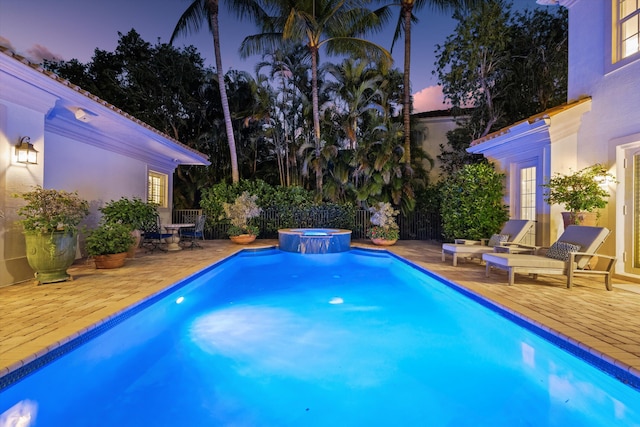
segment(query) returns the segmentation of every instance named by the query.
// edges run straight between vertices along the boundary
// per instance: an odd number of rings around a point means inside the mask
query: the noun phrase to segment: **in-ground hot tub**
[[[278,229],[279,239],[279,249],[284,251],[308,254],[319,254],[345,252],[350,250],[351,236],[352,231],[344,229],[304,228]]]

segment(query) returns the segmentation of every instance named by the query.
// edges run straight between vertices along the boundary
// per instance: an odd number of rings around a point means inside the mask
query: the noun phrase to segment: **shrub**
[[[451,240],[458,238],[478,240],[497,233],[509,217],[507,206],[503,204],[505,175],[496,171],[491,163],[479,163],[464,166],[441,184],[441,208],[443,235],[446,240]]]
[[[112,254],[116,254],[125,252],[134,244],[135,240],[131,233],[131,228],[127,225],[119,223],[104,223],[92,230],[87,237],[85,243],[88,256],[92,256]]]
[[[22,198],[28,203],[16,211],[23,219],[19,221],[26,232],[47,233],[51,233],[57,231],[75,232],[79,223],[89,214],[89,205],[87,201],[80,198],[76,192],[68,192],[63,190],[45,189],[40,186],[36,186],[32,191],[19,194],[14,194],[14,197]]]
[[[124,197],[116,201],[112,200],[99,209],[103,215],[103,221],[107,223],[119,223],[127,225],[133,230],[140,230],[144,229],[146,224],[154,223],[157,213],[157,209],[155,205],[150,203],[145,202],[139,198],[135,197],[131,199]]]

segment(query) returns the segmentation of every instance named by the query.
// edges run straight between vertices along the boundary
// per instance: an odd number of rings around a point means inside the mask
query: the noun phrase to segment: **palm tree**
[[[218,18],[219,10],[219,4],[218,0],[193,0],[179,19],[173,32],[169,43],[172,44],[177,35],[184,33],[197,32],[200,28],[201,23],[206,20],[213,37],[216,70],[218,77],[219,89],[224,119],[227,138],[229,146],[232,176],[232,182],[235,183],[239,182],[239,177],[237,155],[234,134],[223,72],[222,62],[220,50],[220,39]]]
[[[304,104],[308,102],[310,91],[309,77],[310,73],[310,57],[308,49],[301,45],[290,45],[271,52],[263,53],[263,60],[256,65],[256,71],[259,75],[263,67],[269,69],[269,77],[273,82],[273,87],[279,87],[274,104],[277,114],[272,117],[274,123],[279,122],[282,127],[275,127],[271,130],[273,141],[279,146],[276,151],[281,169],[281,184],[287,186],[300,184],[297,156],[296,135],[302,133],[300,129],[301,123],[300,115]]]
[[[367,31],[380,29],[386,15],[379,16],[362,6],[363,2],[356,0],[351,1],[343,0],[260,0],[251,2],[253,9],[252,14],[262,27],[263,32],[244,39],[240,49],[242,56],[247,56],[263,52],[272,52],[285,42],[305,43],[311,54],[313,120],[315,155],[314,167],[316,179],[316,188],[318,196],[322,196],[323,171],[319,168],[322,162],[316,161],[321,158],[322,144],[320,132],[320,118],[318,88],[318,58],[321,47],[326,46],[328,54],[341,54],[358,52],[387,67],[391,62],[391,57],[388,51],[376,44],[358,37]],[[261,4],[260,13],[255,12],[257,3]]]
[[[326,91],[337,96],[331,101],[334,102],[337,98],[345,104],[340,106],[344,111],[342,112],[345,117],[343,123],[344,130],[349,141],[350,149],[356,149],[359,119],[367,110],[377,110],[382,114],[384,108],[380,104],[380,87],[383,81],[383,75],[377,70],[367,67],[368,63],[363,60],[355,60],[350,58],[343,61],[341,65],[329,64],[324,68],[335,80],[326,84]]]
[[[410,147],[411,135],[410,121],[411,109],[411,86],[410,77],[411,55],[411,28],[412,22],[417,22],[416,13],[425,6],[429,5],[435,10],[443,12],[448,11],[453,11],[465,7],[470,7],[485,0],[401,0],[399,4],[400,6],[400,12],[395,31],[391,51],[396,41],[404,34],[404,47],[403,110],[404,144],[404,150],[403,161],[409,165],[411,162],[411,151]],[[395,3],[387,6],[383,9],[399,5]]]

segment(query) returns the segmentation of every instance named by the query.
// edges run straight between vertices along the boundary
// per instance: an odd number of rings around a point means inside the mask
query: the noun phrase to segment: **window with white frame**
[[[634,202],[633,217],[633,229],[636,230],[633,234],[633,252],[632,267],[636,269],[640,267],[640,235],[637,231],[640,225],[640,155],[634,155],[633,182],[633,198]]]
[[[614,9],[616,26],[615,30],[615,53],[614,62],[630,57],[640,52],[640,0],[613,0],[615,6]]]
[[[160,207],[164,208],[168,207],[167,203],[168,193],[168,175],[152,171],[148,171],[148,193],[147,198],[148,202],[156,204]]]
[[[536,181],[536,166],[524,167],[520,170],[520,219],[536,220],[536,191],[538,187]],[[525,236],[522,242],[528,244],[535,245],[536,241],[535,227],[532,227]]]

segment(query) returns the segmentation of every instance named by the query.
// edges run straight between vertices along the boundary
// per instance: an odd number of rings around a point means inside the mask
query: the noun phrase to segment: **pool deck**
[[[69,271],[75,280],[38,286],[32,281],[0,288],[0,378],[27,363],[106,321],[126,309],[147,299],[180,280],[244,248],[258,248],[277,245],[277,240],[259,240],[241,247],[226,240],[205,241],[201,249],[146,254],[142,250],[122,268],[111,270],[96,270],[90,261],[78,261]],[[538,279],[517,275],[515,286],[508,286],[505,271],[495,271],[485,279],[485,268],[476,260],[459,260],[458,267],[453,267],[449,256],[446,263],[441,261],[440,245],[421,241],[399,241],[396,245],[385,248],[495,303],[503,308],[579,345],[583,349],[595,354],[640,377],[640,285],[614,278],[614,291],[608,292],[600,278],[578,276],[572,289],[565,288],[565,277],[540,275]],[[353,246],[375,248],[367,241],[354,241]]]

